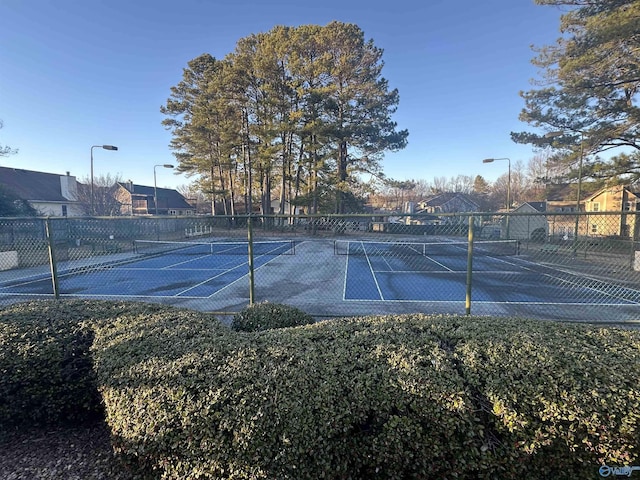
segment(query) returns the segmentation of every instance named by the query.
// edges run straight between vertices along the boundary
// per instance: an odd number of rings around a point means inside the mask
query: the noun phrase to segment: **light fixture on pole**
[[[576,216],[574,230],[573,251],[575,256],[577,249],[577,242],[579,230],[579,216],[581,200],[583,160],[584,158],[584,132],[580,131],[576,132],[580,134],[580,148],[579,159],[578,178],[576,204]],[[545,134],[544,137],[548,138],[552,138],[564,135],[568,133],[577,133],[572,131],[568,132],[562,131],[553,131]]]
[[[507,195],[507,204],[506,233],[506,238],[508,239],[510,234],[509,229],[509,220],[510,222],[509,214],[511,207],[511,166],[509,158],[503,157],[505,158],[489,158],[481,160],[484,163],[491,163],[495,161],[502,161],[506,160],[508,163],[508,172]]]
[[[154,165],[154,198],[155,210],[155,214],[158,215],[158,203],[157,190],[156,171],[156,167],[161,167],[168,168],[172,169],[175,166],[171,164],[156,164],[158,165]]]
[[[94,184],[93,161],[93,148],[102,148],[108,150],[117,151],[119,147],[111,145],[93,145],[90,150],[91,154],[90,173],[90,183],[91,181],[90,190],[90,211],[91,215],[95,215],[94,206]]]

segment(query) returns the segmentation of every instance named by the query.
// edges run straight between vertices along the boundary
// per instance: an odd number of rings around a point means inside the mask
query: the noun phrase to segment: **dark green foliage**
[[[271,196],[276,189],[289,194],[281,200],[282,212],[287,201],[299,205],[304,201],[311,213],[361,211],[360,179],[353,172],[379,173],[381,156],[386,151],[398,151],[407,145],[408,130],[399,130],[392,118],[399,104],[399,94],[382,75],[383,51],[366,38],[358,25],[334,21],[324,26],[306,25],[295,27],[276,26],[267,33],[252,34],[238,40],[234,51],[220,60],[206,53],[189,61],[181,81],[171,89],[171,95],[160,111],[166,116],[162,123],[172,134],[171,147],[178,162],[178,171],[198,173],[212,196],[221,197],[233,212],[234,200],[227,182],[235,175],[234,183],[246,185],[245,198],[260,190],[263,209],[271,208]]]
[[[0,433],[14,427],[33,425],[51,425],[89,421],[102,416],[102,407],[96,384],[90,348],[93,342],[95,325],[124,313],[136,316],[144,315],[158,308],[170,309],[142,304],[86,301],[51,301],[16,304],[0,310]]]
[[[538,130],[563,131],[565,135],[552,141],[537,132],[512,132],[512,139],[518,143],[527,143],[544,148],[552,146],[562,153],[557,160],[566,166],[576,165],[579,156],[608,152],[620,147],[628,151],[610,159],[598,158],[584,169],[583,176],[600,179],[615,178],[619,181],[635,182],[639,179],[640,151],[640,123],[638,119],[637,94],[640,88],[640,62],[637,54],[638,42],[638,20],[640,16],[640,3],[636,0],[536,0],[537,4],[561,6],[562,10],[560,29],[561,36],[553,44],[536,49],[537,55],[531,62],[541,69],[540,87],[520,94],[526,103],[519,118]]]
[[[0,185],[0,217],[13,217],[36,216],[38,213],[28,202],[20,198],[11,191],[2,185]]]
[[[115,451],[138,478],[189,479],[203,478],[248,479],[537,479],[597,478],[600,465],[638,465],[640,402],[640,332],[586,327],[549,322],[467,317],[435,317],[415,315],[346,319],[247,334],[232,331],[207,314],[153,305],[98,302],[35,302],[0,309],[0,421],[3,427],[17,421],[72,420],[72,412],[100,413],[96,392],[100,392]]]
[[[592,329],[554,323],[468,318],[436,318],[418,315],[330,321],[287,330],[273,330],[254,335],[239,335],[191,316],[170,328],[158,318],[120,321],[99,332],[95,350],[101,387],[117,448],[136,470],[152,478],[315,479],[533,478],[538,479],[596,478],[600,464],[618,465],[638,463],[640,396],[638,389],[640,335],[636,332]]]
[[[242,331],[246,332],[270,330],[270,329],[292,327],[314,323],[313,317],[297,308],[288,305],[265,302],[247,307],[232,318],[231,328],[236,331]]]

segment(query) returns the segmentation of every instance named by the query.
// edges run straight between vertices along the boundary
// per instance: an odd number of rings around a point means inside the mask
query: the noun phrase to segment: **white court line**
[[[393,272],[395,271],[393,267],[391,265],[387,260],[386,256],[383,256],[383,259],[385,263],[386,263],[389,268],[389,271]]]
[[[365,257],[369,266],[375,285],[380,297],[380,299],[384,301],[384,297],[382,293],[374,270],[369,257],[365,250]],[[363,246],[363,251],[364,249],[364,243]]]
[[[467,270],[447,270],[449,271],[435,270],[431,271],[427,270],[419,270],[415,271],[409,270],[395,270],[391,271],[383,270],[378,270],[377,273],[412,274],[435,274],[439,275],[460,274],[467,274]],[[509,275],[528,275],[528,272],[509,271],[505,271],[497,270],[495,271],[484,270],[480,271],[474,271],[474,274],[480,273],[484,274]]]
[[[179,272],[200,271],[225,271],[229,268],[217,267],[211,268],[176,268],[171,271]],[[155,272],[162,271],[162,268],[148,268],[150,267],[141,268],[129,267],[123,268],[119,268],[109,269],[111,270],[124,271],[128,271],[137,272],[135,271],[144,272],[151,271]]]
[[[593,307],[618,307],[632,305],[632,303],[623,304],[619,303],[589,303],[569,302],[565,303],[559,302],[516,302],[502,301],[498,302],[486,301],[475,301],[474,304],[499,305],[525,305],[548,306],[570,306]],[[59,297],[80,298],[98,298],[113,299],[114,297],[123,298],[129,298],[168,299],[175,298],[175,295],[163,295],[119,294],[115,295],[111,294],[69,294],[61,293]],[[453,306],[457,304],[464,305],[465,301],[453,300],[384,300],[387,303],[418,303],[427,304],[448,304]],[[54,294],[14,293],[9,294],[15,297],[38,297],[51,298]],[[342,301],[355,303],[357,302],[364,303],[368,302],[379,303],[383,302],[383,300],[360,299],[345,299]],[[190,296],[182,296],[181,299],[190,300],[200,300],[210,297]],[[614,322],[617,323],[626,323],[624,322]]]
[[[183,261],[158,268],[161,270],[170,269],[177,266],[187,263],[193,262],[199,260],[203,258],[209,258],[210,256],[221,255],[232,255],[226,252],[235,252],[238,250],[233,247],[229,247],[228,249],[217,252],[210,253],[193,258]],[[258,258],[262,256],[267,255],[272,252],[275,252],[281,248],[280,246],[273,246],[275,247],[265,254],[259,255],[256,257]],[[238,255],[244,257],[248,256],[243,253]]]
[[[345,267],[344,272],[343,293],[343,300],[347,299],[346,298],[346,292],[348,275],[349,261],[349,255],[346,255]]]
[[[232,282],[231,282],[213,293],[205,298],[210,298],[246,277],[248,275],[248,271],[246,274],[241,276]],[[254,272],[258,270],[281,256],[283,255],[281,254],[275,256],[270,260],[266,262],[258,267],[254,269]],[[254,260],[263,256],[266,254],[255,256]],[[307,241],[303,241],[297,245],[301,245]],[[248,263],[246,261],[243,265]],[[198,298],[204,298],[202,297],[195,297]],[[229,271],[231,270],[226,270]]]
[[[453,271],[452,269],[441,263],[432,258],[432,257],[425,255],[424,257],[438,265],[444,268],[449,271]]]
[[[564,302],[541,302],[519,301],[501,301],[479,300],[474,300],[472,304],[497,305],[524,305],[547,306],[577,306],[600,307],[624,307],[633,306],[635,302],[629,301],[626,303],[598,303]],[[459,304],[465,305],[465,300],[390,300],[366,299],[346,299],[345,297],[344,302],[365,302],[404,303],[439,304],[450,304],[452,305]]]
[[[162,270],[169,269],[182,264],[188,263],[199,260],[203,258],[207,258],[211,255],[208,254],[206,255],[202,255],[196,258],[192,258],[184,261],[168,265],[163,267],[158,268],[156,269]]]
[[[239,265],[231,269],[222,271],[222,272],[217,275],[214,276],[209,278],[202,282],[198,283],[197,284],[174,295],[176,297],[181,295],[202,285],[207,283],[212,280],[219,277],[240,267],[246,264],[247,262],[244,263]]]
[[[624,300],[630,304],[640,304],[640,302],[634,301],[619,295],[614,294],[592,286],[586,285],[550,274],[537,271],[535,268],[507,261],[507,260],[495,258],[497,260],[510,265],[515,266],[527,271],[532,272],[538,275],[550,278],[562,283],[593,291],[605,296],[620,300]],[[585,275],[580,275],[570,271],[538,264],[524,259],[520,261],[528,263],[533,266],[541,267],[569,275],[572,277],[583,278],[605,285],[617,288],[623,288],[628,291],[640,294],[640,290],[633,289],[628,287],[621,287],[593,277]],[[549,303],[549,305],[553,305],[553,303]],[[511,303],[518,303],[516,302],[508,302]]]

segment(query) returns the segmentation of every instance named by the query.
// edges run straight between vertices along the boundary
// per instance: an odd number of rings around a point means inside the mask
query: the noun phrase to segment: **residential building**
[[[435,225],[457,223],[465,220],[461,217],[457,217],[439,216],[439,214],[447,214],[473,212],[479,211],[479,205],[468,195],[457,192],[449,192],[447,193],[442,193],[416,203],[410,202],[406,202],[403,206],[403,212],[406,214],[398,217],[398,223],[404,223],[408,225]]]
[[[538,204],[543,202],[530,202],[522,205],[530,205],[523,210],[519,207],[513,210],[514,214],[510,219],[510,234],[512,238],[520,238],[519,230],[525,225],[517,225],[527,218],[514,215],[522,211],[535,209],[545,214],[547,225],[547,235],[553,240],[572,240],[577,232],[579,237],[599,237],[604,236],[640,238],[640,223],[637,218],[640,207],[640,192],[627,186],[619,185],[596,189],[592,183],[585,183],[580,202],[577,202],[575,185],[557,185],[549,186],[547,190],[547,199],[542,210]],[[532,222],[532,216],[527,221]]]
[[[548,230],[548,234],[551,239],[561,239],[566,240],[573,239],[576,231],[576,213],[584,210],[584,200],[590,193],[594,191],[594,186],[586,182],[582,184],[581,198],[578,206],[577,197],[577,185],[573,184],[551,184],[546,187],[546,206],[547,220],[549,225]],[[582,235],[586,234],[586,230],[579,229],[578,235]]]
[[[640,225],[638,221],[638,213],[640,205],[640,192],[632,191],[629,187],[620,185],[605,187],[584,200],[584,211],[593,213],[610,212],[617,212],[617,215],[587,215],[581,222],[580,234],[586,234],[590,236],[610,236],[629,237],[633,236],[637,238]]]
[[[506,216],[501,219],[501,230],[505,231],[505,238],[507,227],[509,231],[508,235],[510,239],[543,241],[547,238],[549,227],[547,219],[545,215],[547,206],[545,202],[526,202],[511,210],[512,213],[509,217],[508,226]]]
[[[115,194],[116,198],[121,205],[121,214],[126,215],[176,215],[178,216],[195,214],[195,207],[188,202],[179,192],[173,189],[159,188],[133,184],[132,182],[118,182]]]
[[[439,214],[440,213],[458,213],[475,212],[479,211],[479,204],[472,199],[469,195],[458,192],[446,192],[431,197],[425,200],[418,202],[416,206],[415,213]]]
[[[78,200],[78,185],[75,177],[68,172],[64,175],[26,170],[6,167],[0,167],[0,184],[28,203],[42,216],[80,216],[85,214],[84,208]]]

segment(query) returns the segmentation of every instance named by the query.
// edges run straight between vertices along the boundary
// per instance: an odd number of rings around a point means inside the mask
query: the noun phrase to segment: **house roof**
[[[566,201],[576,201],[576,192],[577,184],[550,184],[546,186],[546,200],[559,202]],[[581,187],[581,201],[589,197],[594,192],[600,190],[594,182],[582,182]]]
[[[9,189],[21,199],[29,201],[64,202],[69,202],[70,200],[64,197],[62,193],[60,174],[46,173],[6,167],[0,167],[0,185]]]
[[[446,192],[444,193],[438,194],[420,202],[418,202],[424,205],[433,207],[438,206],[442,206],[450,201],[455,198],[459,198],[465,201],[470,204],[478,206],[478,204],[466,194],[458,192]]]
[[[594,192],[585,199],[591,201],[592,200],[607,190],[614,191],[618,188],[620,192],[625,191],[636,197],[640,198],[640,192],[633,191],[627,186],[615,186],[613,187],[605,187],[598,190]]]
[[[159,188],[158,186],[157,191],[157,196],[167,200],[168,207],[174,209],[185,209],[194,210],[193,206],[187,202],[185,198],[177,191],[173,189]],[[156,193],[156,188],[147,186],[134,184],[127,182],[120,182],[117,184],[126,190],[131,194],[135,196],[139,195],[141,196],[154,197]]]
[[[530,201],[522,204],[521,206],[526,205],[528,205],[534,209],[539,212],[545,212],[546,210],[546,202],[542,201]],[[519,207],[515,209],[521,208]]]

